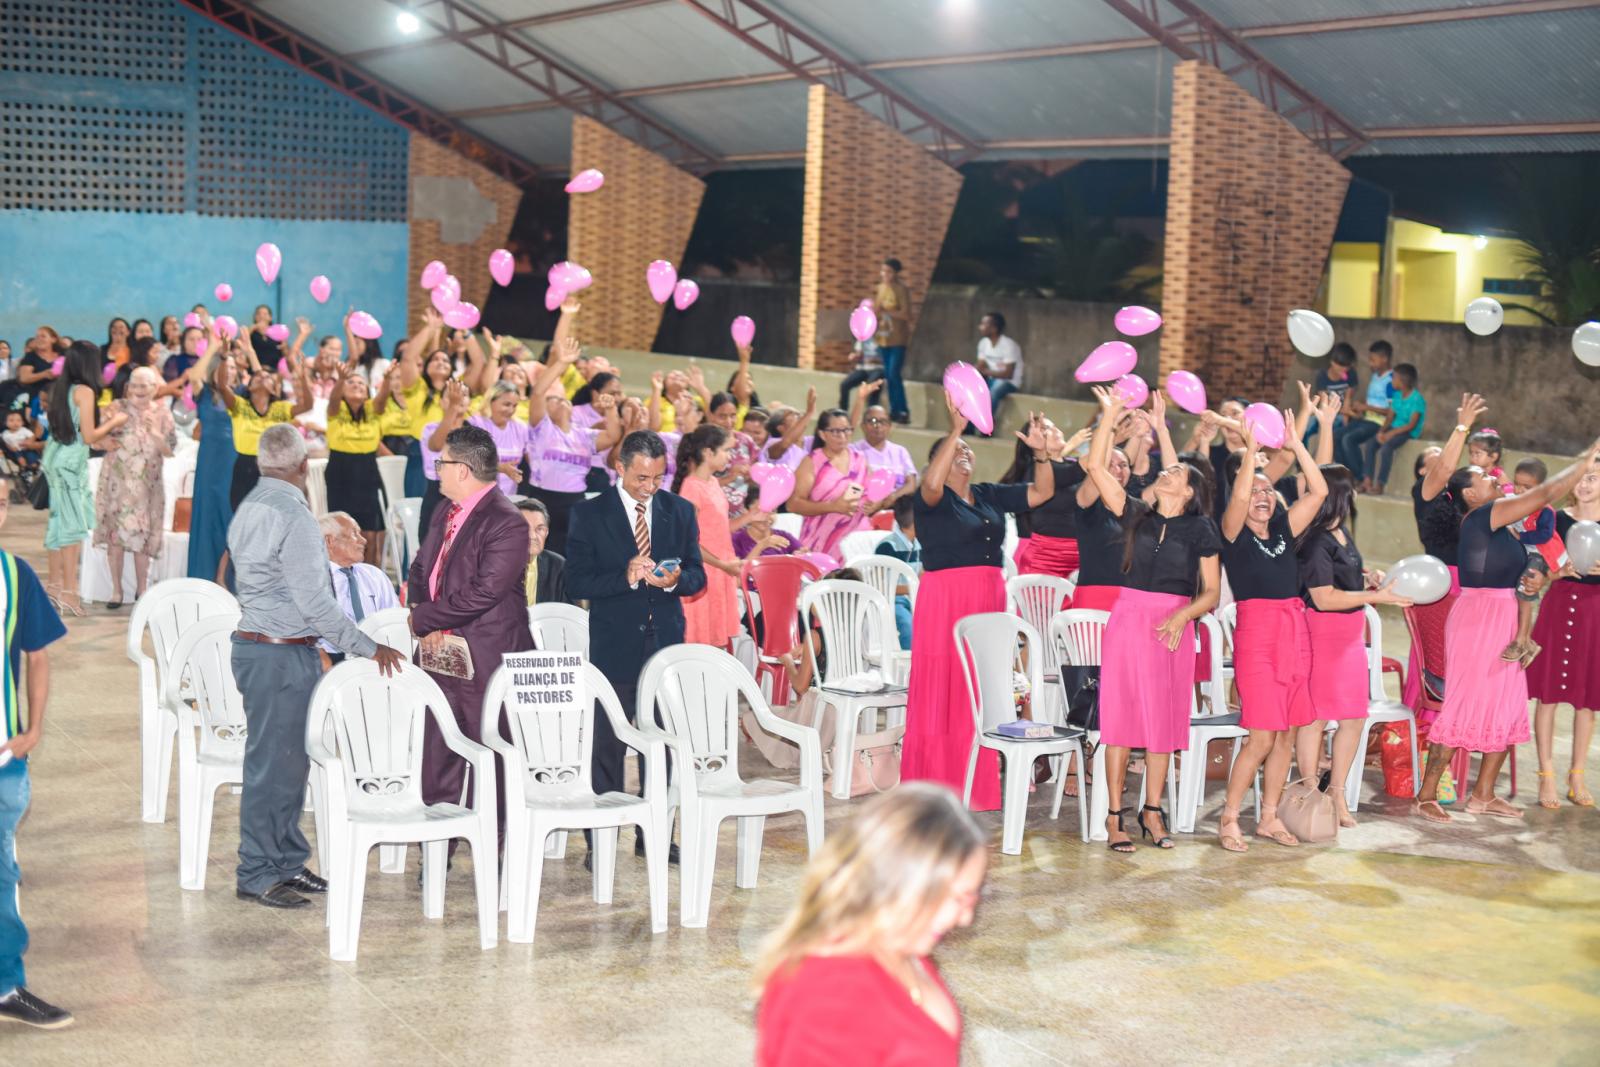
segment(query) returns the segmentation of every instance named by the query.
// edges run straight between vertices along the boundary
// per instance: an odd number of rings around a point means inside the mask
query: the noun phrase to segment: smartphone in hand
[[[681,558],[672,558],[658,562],[653,572],[656,577],[667,577],[669,574],[674,573],[681,569]]]

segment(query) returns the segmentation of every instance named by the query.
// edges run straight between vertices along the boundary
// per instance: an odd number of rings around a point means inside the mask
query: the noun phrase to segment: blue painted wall
[[[320,331],[334,332],[352,303],[385,323],[385,351],[404,330],[408,133],[404,129],[172,0],[66,0],[51,4],[0,4],[0,37],[7,50],[0,81],[0,306],[0,336],[16,345],[42,323],[73,337],[102,341],[110,316],[152,319],[204,302],[216,313],[213,287],[225,280],[236,290],[229,312],[244,322],[257,302],[270,304],[281,322],[305,313]],[[265,287],[253,267],[253,249],[268,239],[284,250],[284,267],[276,287]],[[334,295],[327,305],[316,305],[305,286],[319,272],[333,280]]]
[[[103,343],[109,317],[148,318],[156,325],[163,314],[185,314],[196,302],[247,323],[256,304],[273,306],[276,320],[290,323],[297,314],[308,317],[320,333],[338,331],[345,311],[353,305],[376,316],[384,327],[383,347],[386,354],[405,332],[405,272],[408,238],[407,223],[205,217],[190,213],[164,215],[108,212],[54,212],[29,210],[0,212],[0,336],[16,347],[42,323],[65,335]],[[283,266],[274,287],[264,285],[254,265],[254,248],[270,240],[283,250]],[[326,274],[334,285],[328,304],[320,305],[309,295],[308,282],[316,274]],[[220,305],[212,294],[217,283],[225,281],[235,289],[231,305]]]

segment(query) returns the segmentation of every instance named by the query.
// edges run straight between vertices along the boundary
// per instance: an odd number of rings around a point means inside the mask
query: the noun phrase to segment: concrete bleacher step
[[[1360,496],[1357,501],[1357,542],[1369,565],[1383,565],[1420,551],[1410,497],[1414,461],[1424,448],[1441,442],[1425,438],[1408,443],[1396,454],[1387,496]],[[975,455],[975,476],[981,480],[996,480],[1011,462],[1014,448],[1013,431],[1020,429],[1029,410],[1041,411],[1067,432],[1090,423],[1097,409],[1095,403],[1017,392],[1001,405],[994,438],[966,437]],[[737,367],[737,361],[593,347],[586,351],[606,357],[620,372],[628,392],[637,396],[653,371],[699,367],[713,393],[725,387]],[[756,364],[751,370],[763,402],[780,401],[803,409],[808,388],[817,389],[819,411],[836,405],[842,373]],[[912,424],[894,427],[892,438],[907,448],[920,466],[933,445],[947,432],[948,424],[942,389],[938,383],[909,381],[905,383]],[[1508,472],[1527,455],[1541,459],[1553,474],[1573,458],[1508,450],[1501,463]],[[1168,407],[1179,446],[1187,438],[1195,419],[1173,407]],[[1429,425],[1444,425],[1455,413],[1431,412]]]

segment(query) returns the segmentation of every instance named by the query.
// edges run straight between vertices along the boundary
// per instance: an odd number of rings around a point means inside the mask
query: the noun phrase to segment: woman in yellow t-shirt
[[[296,385],[293,402],[277,399],[281,394],[281,381],[278,375],[256,364],[250,375],[246,397],[230,391],[221,392],[221,397],[232,421],[236,456],[230,493],[231,506],[234,512],[259,479],[257,455],[260,436],[270,425],[291,421],[311,408],[313,392],[303,359],[296,357],[291,361]]]
[[[329,451],[326,479],[328,512],[343,512],[352,517],[366,538],[365,561],[376,566],[382,557],[384,531],[382,483],[377,463],[381,418],[368,404],[369,385],[364,374],[349,361],[338,368],[336,386],[329,400],[326,435]]]

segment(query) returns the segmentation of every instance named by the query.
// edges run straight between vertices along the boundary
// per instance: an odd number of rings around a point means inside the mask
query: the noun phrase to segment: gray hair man
[[[336,511],[323,516],[318,522],[328,556],[331,586],[341,611],[358,626],[369,616],[377,612],[400,606],[394,587],[380,568],[364,562],[366,540],[356,520],[346,512]],[[344,659],[344,654],[325,639],[319,646],[335,665]]]
[[[348,619],[333,596],[323,538],[306,500],[305,489],[309,466],[304,443],[294,426],[279,424],[267,428],[260,437],[257,460],[261,478],[236,509],[227,537],[242,617],[233,639],[232,666],[248,725],[240,815],[240,843],[236,895],[274,908],[297,908],[310,903],[302,894],[326,892],[326,880],[304,868],[310,849],[299,824],[309,767],[304,741],[309,700],[322,671],[316,644],[324,637],[344,653],[374,658],[386,674],[393,672],[404,658],[395,649],[377,644]]]

